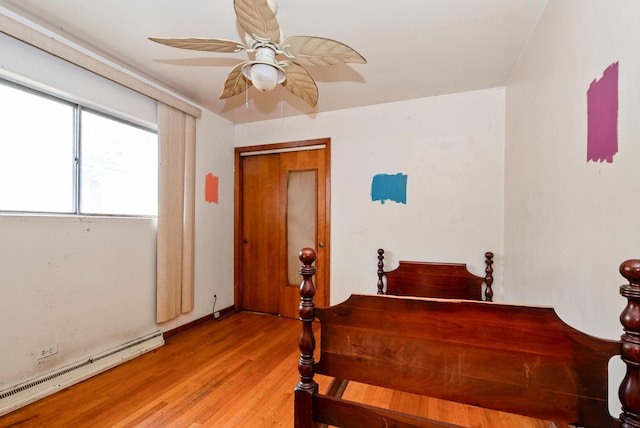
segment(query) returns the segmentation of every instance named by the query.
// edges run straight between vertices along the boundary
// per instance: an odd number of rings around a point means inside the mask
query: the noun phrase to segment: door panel
[[[235,253],[242,256],[237,262],[236,277],[240,282],[236,288],[236,300],[241,309],[280,314],[287,317],[298,318],[300,276],[296,273],[300,265],[297,253],[303,246],[314,247],[318,256],[316,263],[319,269],[314,279],[317,289],[315,300],[318,306],[328,306],[329,295],[326,280],[329,270],[328,193],[329,161],[328,140],[323,140],[328,149],[301,150],[269,154],[245,156],[239,159],[241,196],[239,201],[241,216],[235,218],[242,223],[237,229],[241,236],[236,238],[236,246],[242,246],[242,251]],[[302,238],[297,238],[291,223],[302,224]],[[292,213],[287,211],[291,205]]]
[[[285,207],[296,206],[289,200],[298,198],[308,202],[308,195],[304,194],[298,195],[288,190],[291,174],[313,172],[316,179],[313,188],[315,200],[315,212],[302,214],[315,217],[311,223],[315,224],[315,240],[305,245],[315,249],[317,253],[316,265],[320,268],[314,279],[317,288],[315,299],[318,306],[326,306],[325,292],[326,286],[323,266],[327,267],[326,252],[325,197],[326,189],[325,154],[325,150],[303,150],[305,151],[290,152],[281,154],[281,205]],[[285,226],[282,244],[283,249],[282,260],[284,260],[285,268],[280,293],[280,313],[285,317],[298,318],[299,290],[301,275],[297,276],[296,282],[292,282],[289,277],[287,269],[287,262],[296,263],[296,270],[302,265],[296,256],[301,248],[288,248],[290,239],[287,235],[291,229]],[[284,224],[289,226],[288,213],[284,212]],[[306,217],[307,223],[311,220]],[[306,191],[311,191],[308,187]]]
[[[280,228],[279,219],[280,213],[279,170],[279,157],[276,153],[270,155],[242,157],[243,207],[243,245],[242,305],[243,309],[269,313],[279,313],[279,304],[278,285],[280,281],[278,269],[274,269],[274,255],[280,252],[280,242],[273,236],[278,236]]]

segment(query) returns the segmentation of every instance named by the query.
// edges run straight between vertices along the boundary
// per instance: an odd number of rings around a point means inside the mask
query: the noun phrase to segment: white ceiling
[[[325,37],[340,41],[352,47],[365,57],[369,63],[305,67],[318,83],[319,103],[313,108],[280,87],[269,93],[260,93],[253,89],[244,94],[225,100],[218,100],[225,78],[235,64],[246,58],[246,53],[228,54],[187,51],[153,43],[146,37],[210,37],[243,41],[243,35],[236,23],[232,0],[0,0],[1,5],[57,32],[192,100],[199,105],[237,124],[301,114],[312,116],[321,112],[500,86],[504,86],[521,51],[542,13],[548,0],[399,0],[391,1],[353,0],[279,0],[277,18],[286,36],[301,35]]]

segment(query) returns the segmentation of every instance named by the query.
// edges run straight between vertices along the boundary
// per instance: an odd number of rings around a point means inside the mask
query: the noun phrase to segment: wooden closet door
[[[317,288],[316,303],[319,307],[328,305],[329,242],[328,211],[328,149],[301,150],[278,153],[241,156],[239,163],[241,174],[241,210],[240,240],[236,239],[236,245],[242,245],[241,256],[236,276],[241,282],[236,289],[238,293],[236,301],[240,303],[240,309],[277,314],[293,318],[298,317],[300,275],[296,273],[300,265],[297,254],[303,245],[314,248],[318,255],[316,265],[320,268],[314,280]],[[297,228],[290,226],[289,222],[300,223],[299,205],[304,207],[302,216],[304,227],[303,240],[288,235]],[[293,220],[287,211],[290,206],[295,207],[292,217],[298,216]],[[312,205],[315,198],[315,208],[306,209],[308,205]],[[304,176],[302,188],[299,182],[300,176]]]
[[[326,214],[326,191],[325,150],[304,150],[294,152],[282,153],[280,162],[281,180],[280,192],[281,196],[281,221],[284,226],[281,245],[282,252],[281,257],[283,268],[280,290],[280,315],[296,319],[299,315],[298,308],[300,300],[299,288],[301,280],[298,270],[301,264],[298,257],[298,251],[304,247],[310,247],[316,250],[317,254],[316,266],[320,268],[314,279],[317,288],[315,298],[317,306],[327,306],[326,291],[327,283],[325,273],[328,261]],[[294,185],[296,175],[305,175],[303,186]],[[293,213],[287,210],[297,206],[295,199],[300,199],[305,210],[295,209]],[[306,230],[296,232],[303,236],[297,239],[289,235],[301,228]],[[300,228],[300,219],[305,224]],[[293,217],[305,217],[302,219]],[[315,198],[315,208],[313,203]]]
[[[278,256],[280,252],[280,233],[281,228],[280,219],[280,167],[278,154],[251,156],[242,158],[242,177],[243,187],[242,191],[243,215],[242,298],[242,309],[268,313],[279,313],[279,295],[280,271],[278,263]]]

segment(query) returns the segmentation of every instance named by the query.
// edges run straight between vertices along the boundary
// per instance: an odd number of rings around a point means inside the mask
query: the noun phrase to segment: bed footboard
[[[561,321],[552,308],[511,305],[472,301],[371,295],[352,295],[346,302],[327,308],[313,308],[313,281],[315,253],[309,248],[300,252],[302,275],[300,313],[302,331],[299,339],[300,355],[298,366],[299,378],[295,393],[295,427],[312,427],[315,422],[347,427],[369,426],[416,426],[423,427],[452,426],[428,419],[348,401],[319,393],[313,374],[320,374],[537,418],[571,423],[579,426],[603,428],[613,427],[640,428],[640,260],[622,263],[621,272],[630,282],[619,290],[629,301],[621,317],[625,333],[620,341],[605,340],[584,334]],[[628,367],[620,388],[622,412],[619,419],[608,414],[608,360],[619,354]],[[320,321],[321,345],[319,361],[314,358],[315,342],[311,325],[315,317]]]

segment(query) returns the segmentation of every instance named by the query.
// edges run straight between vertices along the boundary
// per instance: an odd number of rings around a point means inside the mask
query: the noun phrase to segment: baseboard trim
[[[163,333],[159,331],[133,341],[126,343],[121,346],[96,355],[88,359],[71,364],[46,374],[22,383],[0,392],[0,417],[12,411],[25,406],[70,386],[80,382],[136,357],[162,346],[166,339],[211,320],[219,321],[237,312],[233,306],[216,311],[217,317],[210,314]]]
[[[190,329],[198,326],[204,323],[213,320],[219,321],[237,312],[233,306],[231,307],[224,308],[216,312],[219,316],[215,318],[214,314],[209,314],[205,316],[192,321],[167,331],[163,333],[165,340],[180,333]]]
[[[162,332],[158,331],[149,335],[124,344],[118,347],[93,356],[86,360],[80,361],[58,369],[0,392],[0,416],[27,405],[61,390],[80,382],[163,345],[164,341]]]

